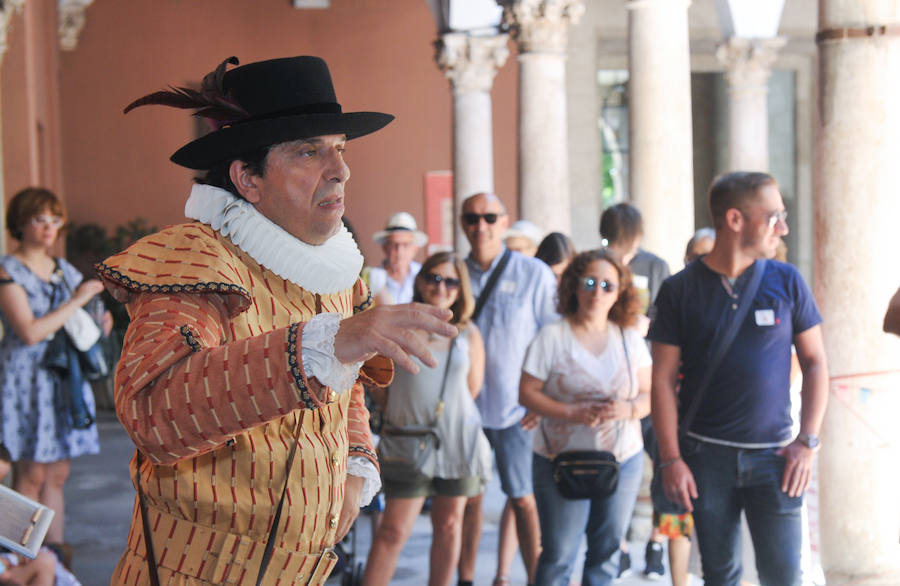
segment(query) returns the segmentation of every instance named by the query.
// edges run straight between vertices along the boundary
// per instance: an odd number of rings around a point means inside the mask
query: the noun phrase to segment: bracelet
[[[659,466],[660,470],[664,469],[676,463],[677,462],[682,460],[682,456],[677,456],[677,457],[667,460],[663,461]]]

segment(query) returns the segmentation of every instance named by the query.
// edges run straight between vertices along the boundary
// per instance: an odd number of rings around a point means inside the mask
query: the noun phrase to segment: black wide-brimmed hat
[[[348,140],[377,131],[393,120],[393,115],[376,112],[356,112],[344,113],[336,98],[327,64],[320,57],[300,56],[255,62],[226,71],[226,65],[239,63],[233,56],[204,78],[200,91],[182,88],[151,94],[132,103],[124,111],[143,105],[159,104],[185,108],[199,108],[195,115],[206,118],[214,125],[214,130],[178,149],[170,158],[174,163],[191,169],[204,170],[257,149],[283,142],[333,134],[345,134]]]

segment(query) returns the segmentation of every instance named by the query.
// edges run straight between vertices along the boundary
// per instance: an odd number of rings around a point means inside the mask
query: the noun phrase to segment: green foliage
[[[157,231],[156,226],[151,226],[147,220],[139,217],[131,220],[124,224],[116,227],[112,235],[108,235],[106,228],[97,224],[91,223],[78,224],[74,222],[69,224],[66,231],[66,243],[67,259],[87,278],[95,278],[96,274],[94,266],[108,257],[121,251],[142,237]],[[114,300],[105,290],[101,298],[114,317],[114,326],[111,336],[119,349],[129,322],[128,316],[123,305]]]

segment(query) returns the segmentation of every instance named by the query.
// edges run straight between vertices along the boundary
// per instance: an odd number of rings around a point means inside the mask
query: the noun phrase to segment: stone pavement
[[[134,498],[134,492],[128,474],[128,463],[134,447],[112,413],[102,411],[98,417],[102,454],[79,458],[73,461],[71,475],[66,488],[67,508],[66,539],[74,548],[74,571],[85,586],[102,586],[107,584],[126,541]],[[431,530],[429,516],[422,515],[417,519],[414,531],[402,554],[392,583],[401,586],[421,586],[427,583]],[[485,500],[485,525],[477,560],[475,585],[490,586],[495,567],[499,515],[505,501],[495,480],[489,485]],[[356,547],[355,562],[364,562],[371,542],[370,520],[362,516],[355,529]],[[634,543],[630,545],[637,573],[617,583],[623,586],[653,585],[638,574],[643,565],[643,544]],[[516,559],[511,577],[513,586],[525,585],[524,568],[520,559]],[[341,585],[339,577],[333,577],[328,584]]]

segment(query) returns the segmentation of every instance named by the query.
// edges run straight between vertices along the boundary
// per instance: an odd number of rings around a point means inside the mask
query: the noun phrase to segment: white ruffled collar
[[[310,245],[294,237],[261,213],[251,204],[223,189],[207,185],[195,184],[185,206],[185,217],[207,224],[225,236],[256,261],[279,276],[313,293],[324,294],[333,294],[352,287],[356,282],[363,264],[363,258],[349,232],[342,226],[340,231],[322,245]]]

